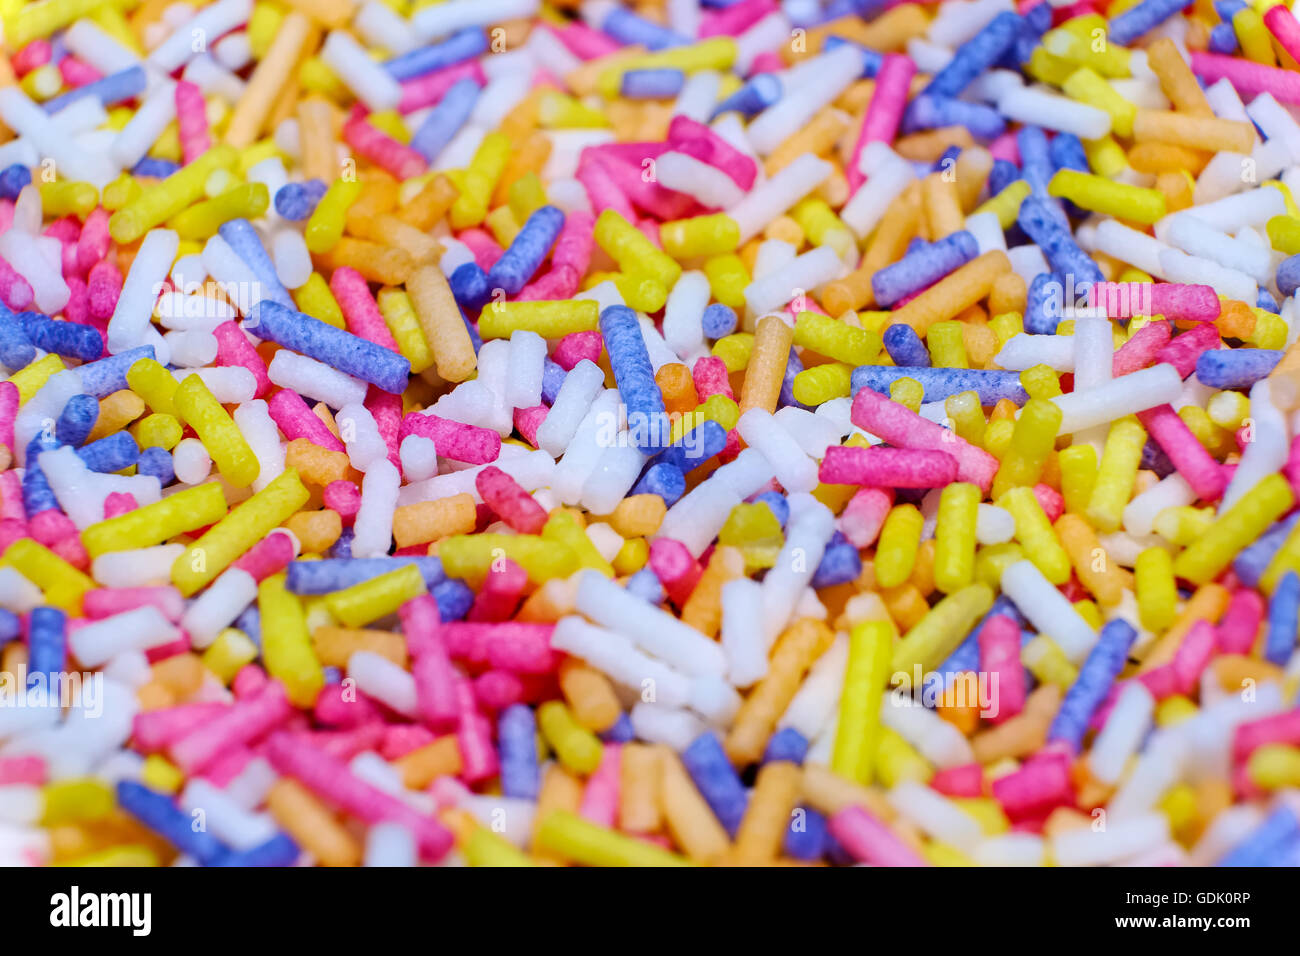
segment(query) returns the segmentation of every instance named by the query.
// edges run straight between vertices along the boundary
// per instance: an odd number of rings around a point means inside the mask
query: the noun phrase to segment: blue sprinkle
[[[480,94],[480,86],[476,81],[467,78],[458,81],[449,89],[438,104],[427,114],[425,119],[410,140],[410,147],[420,153],[432,164],[462,128],[471,114]]]
[[[796,400],[793,393],[794,379],[805,369],[795,348],[792,346],[789,351],[787,362],[778,399],[778,407],[790,406],[811,411],[811,408]]]
[[[246,634],[260,649],[262,641],[260,611],[254,603],[247,608],[235,619],[234,627]]]
[[[1267,634],[1263,655],[1265,659],[1279,666],[1284,666],[1290,658],[1296,643],[1297,627],[1300,622],[1300,576],[1294,571],[1288,571],[1277,584],[1269,605]]]
[[[290,311],[296,309],[296,305],[278,276],[276,269],[257,232],[246,219],[235,219],[223,223],[218,230],[220,236],[255,275],[260,287],[260,298],[272,300]]]
[[[883,64],[884,57],[882,53],[870,49],[845,38],[835,35],[831,35],[825,38],[822,48],[823,52],[830,52],[841,46],[850,45],[859,50],[863,57],[863,70],[859,78],[866,79],[872,79],[876,77]]]
[[[385,71],[393,78],[399,81],[409,80],[468,60],[487,52],[489,44],[486,32],[481,27],[469,27],[455,33],[440,42],[414,50],[392,59],[383,64]]]
[[[1280,310],[1280,305],[1271,293],[1265,288],[1258,288],[1256,307],[1277,314]]]
[[[0,198],[11,200],[16,199],[22,189],[31,183],[32,179],[30,170],[25,166],[15,163],[0,171]]]
[[[1284,298],[1294,295],[1300,287],[1300,255],[1293,255],[1284,260],[1279,264],[1276,275],[1276,282],[1280,292]]]
[[[180,164],[165,159],[150,157],[145,157],[136,164],[132,171],[133,176],[161,179],[166,179],[181,169]]]
[[[896,366],[919,367],[930,367],[931,360],[928,350],[912,327],[904,323],[898,323],[888,327],[882,336],[885,349]]]
[[[218,865],[231,851],[204,829],[195,828],[190,814],[180,809],[168,795],[150,789],[135,781],[123,780],[117,784],[116,792],[118,805],[150,829],[157,833],[178,849],[204,865]]]
[[[158,478],[163,488],[171,484],[175,477],[173,457],[165,449],[158,446],[152,446],[142,450],[136,464],[138,475],[150,475]]]
[[[548,356],[545,360],[543,376],[542,393],[542,402],[549,406],[553,404],[568,373],[557,363]]]
[[[140,452],[137,442],[129,432],[122,431],[97,440],[78,449],[77,454],[90,470],[106,474],[122,470],[136,464]]]
[[[127,388],[126,373],[134,363],[143,358],[155,358],[154,348],[150,345],[143,345],[81,366],[76,370],[84,392],[100,399],[110,394]]]
[[[1293,854],[1295,846],[1300,842],[1300,820],[1293,809],[1285,804],[1281,804],[1248,836],[1220,858],[1216,865],[1223,867],[1257,867],[1271,865]]]
[[[777,519],[779,524],[784,528],[788,522],[790,510],[788,500],[776,490],[769,490],[754,497],[751,503],[763,503],[767,505]]]
[[[862,562],[858,550],[845,537],[842,532],[836,530],[827,545],[811,582],[813,587],[818,589],[846,583],[856,580],[862,572]]]
[[[1223,55],[1233,55],[1239,50],[1239,42],[1234,27],[1229,23],[1221,23],[1216,25],[1211,29],[1208,44],[1208,51]]]
[[[863,387],[888,396],[892,383],[903,377],[913,378],[924,387],[924,402],[941,401],[952,395],[967,391],[978,392],[981,405],[993,405],[1004,398],[1022,406],[1029,398],[1020,382],[1020,374],[1014,371],[872,365],[855,368],[851,376],[852,390],[854,395]]]
[[[656,381],[636,313],[626,306],[615,305],[607,308],[600,314],[600,328],[622,403],[626,407],[630,433],[639,449],[649,453],[660,450],[662,429],[654,426],[665,420],[666,412],[661,391]]]
[[[665,600],[666,594],[661,582],[651,567],[646,565],[629,577],[625,587],[628,592],[634,594],[651,605],[658,606]]]
[[[95,425],[99,411],[99,402],[92,397],[84,394],[78,394],[69,399],[65,405],[55,425],[55,436],[60,443],[75,446],[79,446],[83,444]]]
[[[28,629],[29,653],[27,689],[39,686],[43,680],[46,691],[57,686],[58,675],[65,669],[67,656],[66,614],[57,608],[42,606],[31,610]]]
[[[685,492],[685,478],[681,468],[670,462],[662,462],[651,465],[637,482],[629,494],[655,494],[664,499],[666,505],[670,507],[678,501]]]
[[[727,431],[717,421],[705,420],[654,458],[656,464],[665,463],[673,465],[684,474],[688,473],[724,450],[727,443]]]
[[[652,51],[657,51],[672,47],[687,45],[691,41],[672,30],[644,18],[622,7],[614,7],[600,25],[599,30],[625,45],[641,45]]]
[[[29,311],[18,314],[16,318],[22,324],[28,340],[38,348],[64,357],[87,361],[97,359],[103,354],[104,346],[103,338],[98,330],[90,326],[68,321],[56,321],[41,313]]]
[[[774,74],[760,73],[752,78],[729,97],[717,105],[712,114],[712,119],[729,112],[738,112],[747,117],[752,116],[770,107],[781,99],[783,91],[781,81]]]
[[[24,368],[36,359],[36,348],[31,342],[20,320],[0,304],[0,364],[13,371]]]
[[[148,82],[144,66],[136,65],[101,78],[46,101],[41,105],[48,114],[55,114],[79,100],[86,98],[96,98],[105,108],[136,97],[145,91]]]
[[[708,306],[703,314],[702,323],[703,334],[709,339],[717,339],[732,334],[736,329],[738,320],[735,311],[725,304],[715,303]]]
[[[1047,186],[1054,172],[1047,135],[1040,127],[1028,126],[1021,129],[1017,134],[1017,146],[1021,160],[1021,170],[1020,177],[1027,181],[1035,195],[1047,197]]]
[[[931,243],[921,252],[907,255],[898,261],[877,271],[872,277],[872,288],[879,305],[887,307],[907,296],[931,285],[978,256],[978,244],[970,231],[962,230]]]
[[[956,97],[972,82],[1001,58],[1011,46],[1019,32],[1022,20],[1016,14],[1005,11],[1000,13],[975,36],[959,47],[951,61],[932,78],[922,93],[938,96]]]
[[[801,806],[796,809],[783,840],[783,851],[791,858],[809,862],[817,860],[825,855],[830,838],[828,823],[824,815],[813,809]]]
[[[327,185],[318,178],[299,183],[289,183],[281,187],[275,194],[274,203],[277,214],[290,221],[304,221],[310,218],[316,207],[327,191]]]
[[[431,592],[438,606],[441,620],[447,622],[462,620],[469,611],[475,599],[474,591],[461,579],[449,578],[431,588]]]
[[[502,791],[505,796],[536,801],[540,787],[540,775],[537,740],[537,723],[532,709],[525,704],[515,704],[503,710],[498,719],[498,737],[500,756],[500,772]]]
[[[956,125],[964,126],[977,138],[986,140],[995,138],[1005,132],[1006,124],[1000,113],[993,107],[986,104],[966,101],[951,97],[932,94],[922,94],[913,100],[905,114],[904,133]]]
[[[728,833],[734,838],[746,810],[747,796],[744,786],[723,749],[721,742],[713,731],[706,731],[694,740],[680,755],[682,762],[700,793]]]
[[[478,308],[487,303],[491,297],[491,289],[486,272],[475,262],[469,261],[456,268],[447,281],[457,303],[463,307]]]
[[[1049,729],[1048,738],[1049,743],[1061,742],[1067,744],[1073,752],[1078,753],[1093,714],[1103,701],[1127,661],[1128,652],[1136,638],[1136,630],[1123,619],[1113,619],[1104,625],[1095,644],[1080,669],[1075,681],[1069,689]]]
[[[622,77],[620,93],[626,99],[661,99],[672,98],[679,94],[685,83],[685,74],[681,69],[665,68],[627,70]]]
[[[1256,588],[1264,571],[1300,519],[1300,511],[1273,525],[1253,543],[1239,553],[1233,563],[1233,572],[1246,587]]]
[[[294,311],[267,298],[253,305],[246,327],[257,336],[308,356],[393,394],[402,394],[409,380],[410,361],[398,353],[302,313]]]
[[[1037,274],[1031,282],[1027,293],[1024,326],[1026,332],[1030,334],[1054,334],[1061,320],[1063,311],[1062,294],[1064,280],[1060,275],[1050,272]]]
[[[1001,192],[1004,188],[1020,178],[1020,171],[1018,166],[1010,161],[1003,159],[995,159],[989,176],[988,185],[989,195],[994,196]]]
[[[636,735],[629,716],[625,713],[620,713],[618,720],[609,728],[598,734],[602,741],[612,743],[627,743],[636,739]]]
[[[440,561],[435,557],[402,556],[348,559],[333,558],[309,561],[291,561],[286,570],[286,590],[301,595],[319,595],[341,590],[396,570],[410,564],[416,564],[429,589],[447,580]]]
[[[301,852],[298,846],[288,834],[278,833],[261,844],[243,851],[227,853],[213,861],[211,865],[225,867],[288,867],[295,864]]]
[[[507,249],[487,273],[486,280],[490,289],[500,288],[511,297],[521,291],[546,258],[559,235],[565,221],[565,214],[557,207],[547,205],[535,210],[528,218]]]
[[[799,731],[792,727],[785,727],[775,732],[769,739],[762,758],[763,763],[778,761],[785,761],[803,765],[810,743]]]
[[[1181,10],[1185,4],[1181,3],[1177,0],[1143,0],[1143,2],[1109,21],[1109,38],[1111,42],[1124,46],[1129,46],[1140,37]]]
[[[1219,389],[1247,388],[1268,375],[1279,362],[1284,354],[1282,350],[1241,348],[1206,351],[1197,358],[1196,377],[1202,384]]]
[[[1067,222],[1063,222],[1063,214],[1047,200],[1032,194],[1021,205],[1017,221],[1026,234],[1039,246],[1053,270],[1067,278],[1066,286],[1071,285],[1081,294],[1096,283],[1104,281],[1099,267],[1076,243]]]

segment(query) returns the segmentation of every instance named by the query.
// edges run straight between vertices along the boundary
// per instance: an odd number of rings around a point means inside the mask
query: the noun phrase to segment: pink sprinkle
[[[77,274],[77,254],[76,245],[81,229],[81,224],[72,216],[66,216],[52,222],[42,232],[45,237],[58,239],[61,249],[61,274],[66,277]]]
[[[580,162],[581,166],[593,163],[600,165],[611,182],[632,204],[661,221],[666,221],[690,217],[700,208],[697,202],[686,194],[667,189],[652,178],[645,176],[646,168],[643,160],[620,159],[609,154],[584,150]],[[654,225],[652,241],[657,237],[658,227],[657,221]]]
[[[401,84],[402,88],[402,96],[398,106],[399,112],[406,114],[438,103],[450,88],[463,79],[472,79],[481,87],[486,85],[486,79],[481,66],[477,60],[462,62],[425,75]]]
[[[1194,372],[1199,356],[1205,352],[1219,348],[1222,344],[1218,329],[1211,323],[1201,323],[1175,337],[1157,353],[1157,361],[1171,363],[1176,367],[1181,377],[1186,378]]]
[[[1043,752],[1032,757],[1018,770],[994,780],[992,784],[993,795],[1002,805],[1008,816],[1014,820],[1044,814],[1059,806],[1072,804],[1074,799],[1070,781],[1068,756],[1059,752]]]
[[[440,632],[441,620],[436,601],[431,595],[425,594],[406,602],[398,611],[409,652],[413,660],[412,675],[416,685],[418,711],[422,721],[432,729],[445,729],[455,721],[458,713],[455,686],[456,674]]]
[[[477,228],[465,229],[457,235],[457,239],[465,244],[474,255],[476,264],[485,271],[489,271],[505,252],[491,235],[482,229]]]
[[[597,364],[604,346],[600,331],[588,331],[571,333],[565,336],[557,343],[552,356],[553,360],[567,372],[572,370],[583,358]]]
[[[1235,763],[1245,762],[1255,750],[1267,744],[1286,744],[1292,746],[1300,746],[1300,709],[1293,709],[1288,711],[1257,720],[1239,724],[1234,731],[1232,746],[1232,758]]]
[[[1217,627],[1220,651],[1225,654],[1249,654],[1255,644],[1260,624],[1266,611],[1264,599],[1254,589],[1240,588],[1233,593],[1226,610]]]
[[[206,152],[211,145],[211,141],[205,103],[202,91],[195,83],[185,80],[179,80],[176,85],[174,95],[180,142],[184,164],[189,164]]]
[[[4,259],[0,257],[0,299],[11,309],[17,311],[25,310],[34,300],[34,292],[29,282],[22,276]]]
[[[1193,626],[1181,643],[1170,665],[1176,675],[1178,692],[1185,694],[1189,693],[1194,689],[1215,651],[1217,640],[1216,628],[1209,621],[1199,620]]]
[[[47,64],[51,61],[53,48],[50,42],[44,39],[37,39],[29,42],[13,55],[11,59],[11,64],[15,74],[21,78],[31,71]]]
[[[232,566],[246,572],[259,582],[285,569],[296,555],[294,541],[288,532],[276,529],[234,562]]]
[[[355,728],[370,723],[382,723],[382,717],[377,706],[363,695],[345,694],[343,683],[325,684],[319,692],[313,707],[313,717],[317,723],[327,727],[346,729]]]
[[[1287,461],[1281,472],[1291,485],[1294,493],[1300,495],[1300,435],[1297,435],[1292,441],[1289,452]]]
[[[77,241],[77,264],[79,273],[87,273],[103,260],[110,248],[111,240],[109,229],[109,213],[101,207],[97,207],[86,218]]]
[[[1033,488],[1033,492],[1049,521],[1053,523],[1058,519],[1064,511],[1064,501],[1060,493],[1043,483],[1038,483]]]
[[[212,331],[218,342],[216,364],[223,366],[233,366],[245,368],[253,374],[256,382],[255,398],[264,397],[271,387],[267,366],[240,325],[232,319],[216,326]]]
[[[85,62],[73,56],[65,55],[59,62],[58,68],[64,83],[67,87],[76,89],[97,81],[102,78],[102,74]]]
[[[0,521],[0,554],[7,550],[9,546],[18,540],[28,536],[25,521],[13,518],[6,518]]]
[[[686,603],[703,573],[703,568],[681,541],[662,537],[651,542],[649,554],[649,565],[663,585],[671,601],[679,607]]]
[[[228,709],[226,705],[218,703],[196,703],[138,713],[133,718],[132,741],[135,749],[145,754],[159,753],[178,740],[197,729]]]
[[[1161,350],[1169,343],[1172,334],[1171,323],[1165,320],[1159,320],[1147,324],[1136,332],[1113,354],[1112,375],[1117,378],[1147,367],[1154,361]]]
[[[263,736],[283,722],[293,709],[287,698],[282,685],[277,681],[270,681],[257,697],[239,701],[170,746],[168,750],[169,759],[188,774],[193,774],[207,766],[225,751],[237,746],[246,745]]]
[[[605,743],[602,758],[596,769],[588,778],[578,811],[580,816],[599,825],[611,828],[616,826],[619,805],[621,777],[621,746],[616,743]]]
[[[1226,78],[1244,99],[1249,99],[1267,91],[1282,103],[1300,104],[1300,75],[1285,69],[1268,66],[1232,56],[1192,51],[1190,63],[1192,71],[1208,85],[1220,79]]]
[[[1208,285],[1137,282],[1121,283],[1105,282],[1092,285],[1089,295],[1089,303],[1094,307],[1102,306],[1110,318],[1130,318],[1135,315],[1161,315],[1168,321],[1192,321],[1213,322],[1221,313],[1221,304],[1213,287]]]
[[[89,567],[89,558],[81,542],[79,531],[68,516],[56,508],[52,508],[30,517],[28,531],[34,539],[59,554],[75,566],[83,570]]]
[[[572,22],[563,28],[547,27],[574,55],[584,60],[593,60],[619,51],[623,48],[611,38],[578,22]]]
[[[980,670],[988,674],[997,674],[996,709],[990,719],[993,724],[1003,723],[1023,710],[1027,694],[1025,671],[1020,659],[1021,636],[1019,627],[1013,619],[1006,615],[998,614],[990,618],[979,631]]]
[[[182,654],[189,652],[192,646],[187,634],[181,629],[182,636],[172,642],[146,650],[146,657],[151,664]]]
[[[338,479],[325,486],[322,497],[324,506],[338,513],[345,527],[351,526],[359,509],[361,500],[361,491],[355,483],[344,479]]]
[[[1278,3],[1267,11],[1263,16],[1264,22],[1278,42],[1292,58],[1300,57],[1300,26],[1295,17],[1285,5]]]
[[[402,470],[400,461],[399,438],[402,415],[402,399],[400,395],[389,393],[371,384],[368,389],[364,405],[375,421],[378,433],[388,449],[388,459],[398,471],[400,476]]]
[[[402,801],[357,778],[343,761],[288,733],[281,732],[273,735],[267,742],[266,757],[280,773],[291,776],[331,804],[369,824],[390,821],[404,826],[414,834],[423,858],[433,861],[443,858],[453,841],[450,832],[435,820],[418,812]],[[487,750],[492,751],[489,739]]]
[[[379,751],[384,760],[393,761],[433,742],[436,738],[434,734],[422,725],[414,724],[403,724],[399,725],[388,725],[383,728],[384,737]]]
[[[1179,473],[1189,484],[1199,499],[1209,502],[1219,499],[1227,486],[1227,479],[1221,466],[1208,452],[1169,404],[1136,413],[1139,421],[1159,447],[1164,451]]]
[[[983,795],[983,767],[977,763],[970,763],[937,771],[929,782],[929,786],[937,792],[951,797],[964,798],[977,798]]]
[[[264,686],[268,683],[269,679],[264,670],[256,664],[249,664],[239,670],[231,684],[231,690],[237,699],[245,699],[259,694]]]
[[[882,486],[901,488],[928,488],[943,487],[957,479],[957,461],[943,451],[898,448],[833,446],[828,448],[818,473],[819,481],[830,484],[852,484],[875,487]]]
[[[853,546],[859,549],[866,548],[873,544],[878,536],[884,521],[893,505],[894,497],[892,489],[862,488],[854,494],[837,519],[837,526]]]
[[[500,434],[494,430],[453,421],[434,415],[412,412],[403,418],[398,442],[412,433],[433,440],[440,456],[471,464],[485,464],[495,461],[500,454],[501,444]]]
[[[489,670],[472,679],[473,697],[482,711],[498,712],[518,703],[524,702],[526,695],[526,688],[522,679],[512,672],[501,670]]]
[[[915,63],[908,56],[901,54],[886,54],[876,78],[873,96],[864,116],[860,133],[846,171],[851,191],[856,192],[866,178],[859,168],[862,152],[867,145],[875,142],[892,143],[896,137],[907,101],[912,79],[916,72]]]
[[[1019,166],[1021,162],[1018,145],[1016,132],[1007,132],[998,137],[990,143],[988,148],[994,160],[1002,159]]]
[[[723,171],[742,189],[749,190],[757,178],[758,168],[756,162],[750,157],[738,150],[707,126],[679,114],[670,121],[668,140],[674,150],[691,156]]]
[[[176,588],[168,586],[121,588],[97,588],[87,591],[83,598],[83,610],[86,617],[97,620],[146,606],[157,608],[172,624],[178,622],[185,611],[184,600]]]
[[[836,813],[829,820],[829,829],[839,844],[857,861],[877,866],[891,866],[914,867],[928,866],[927,862],[909,847],[891,830],[860,806],[851,806]]]
[[[42,786],[48,781],[47,767],[43,757],[31,755],[0,758],[0,785],[23,784]]]
[[[362,338],[396,352],[398,347],[370,291],[367,280],[353,268],[344,266],[334,269],[330,282],[330,288],[342,311],[349,331]]]
[[[108,321],[114,313],[123,283],[123,277],[115,263],[108,259],[104,259],[93,266],[88,273],[87,285],[90,313],[92,318]]]
[[[514,615],[528,582],[528,576],[522,567],[506,557],[498,565],[495,561],[488,572],[466,619],[472,622],[492,622],[509,620]]]
[[[779,55],[772,51],[762,51],[751,59],[747,76],[752,77],[762,73],[781,73],[787,66]]]
[[[707,13],[702,19],[698,34],[699,40],[717,36],[737,36],[777,9],[772,0],[743,0],[728,7]]]
[[[524,439],[535,448],[537,447],[536,433],[549,412],[549,408],[545,405],[540,405],[527,408],[515,409],[513,415],[513,423],[516,429]]]
[[[289,441],[303,437],[326,450],[345,452],[345,446],[310,409],[300,395],[292,390],[281,389],[272,396],[268,403],[268,414]]]
[[[451,657],[469,664],[508,670],[521,674],[547,674],[557,666],[558,654],[549,647],[554,624],[547,624],[515,621],[473,622],[462,621],[444,623],[439,632]]]
[[[456,698],[458,717],[456,735],[462,763],[460,778],[470,785],[497,775],[499,768],[497,754],[492,742],[492,728],[487,719],[478,711],[472,685],[463,678],[456,682]]]
[[[105,520],[121,516],[137,509],[138,504],[133,494],[125,492],[112,492],[105,498],[104,515]]]
[[[598,214],[608,209],[612,209],[628,221],[635,221],[636,215],[630,203],[603,164],[596,159],[590,158],[588,152],[584,150],[574,177],[583,185],[594,212]]]
[[[734,394],[725,362],[720,358],[712,356],[698,358],[692,370],[693,383],[700,401],[703,402],[713,395],[720,394],[734,400]]]
[[[0,443],[12,451],[14,444],[14,423],[20,402],[20,394],[16,386],[10,381],[0,382]],[[0,485],[0,497],[9,490]],[[6,471],[6,475],[14,473]],[[10,516],[0,513],[4,517]]]
[[[547,520],[547,512],[514,478],[496,466],[489,465],[476,474],[475,485],[480,496],[502,520],[513,529],[523,534],[540,534]]]
[[[365,109],[358,104],[353,109],[343,127],[344,139],[356,153],[382,168],[400,180],[404,180],[420,175],[427,169],[428,163],[424,156],[412,148],[392,138],[365,120]]]
[[[206,769],[201,772],[200,776],[217,787],[223,789],[243,772],[255,755],[253,751],[246,747],[240,746],[229,749],[211,763]]]

